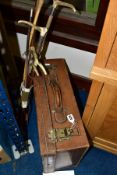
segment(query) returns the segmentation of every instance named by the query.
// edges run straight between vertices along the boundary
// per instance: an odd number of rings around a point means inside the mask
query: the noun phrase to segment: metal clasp
[[[69,128],[65,127],[67,128],[61,128],[51,129],[48,133],[48,137],[52,142],[56,142],[65,140],[69,140],[72,136],[79,135],[79,131],[76,127],[76,129],[72,129],[68,127]]]

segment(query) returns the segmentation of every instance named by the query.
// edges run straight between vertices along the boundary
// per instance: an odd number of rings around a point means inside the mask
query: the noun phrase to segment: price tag
[[[68,117],[67,118],[70,123],[74,124],[75,123],[75,119],[73,115],[74,114],[70,114],[66,116]]]
[[[68,116],[67,114],[67,119],[72,125],[71,124],[71,129],[72,129],[76,126],[77,122],[76,122],[74,117],[73,114],[69,114]]]

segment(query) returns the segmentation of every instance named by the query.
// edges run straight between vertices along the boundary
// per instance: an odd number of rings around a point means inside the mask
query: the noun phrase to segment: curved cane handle
[[[61,90],[58,84],[55,80],[51,80],[50,83],[51,86],[53,91],[54,97],[55,108],[56,112],[62,112],[63,108],[62,101],[62,97]]]
[[[53,7],[56,8],[57,6],[61,6],[71,8],[75,13],[76,11],[75,7],[71,4],[66,2],[63,2],[59,0],[53,0]]]

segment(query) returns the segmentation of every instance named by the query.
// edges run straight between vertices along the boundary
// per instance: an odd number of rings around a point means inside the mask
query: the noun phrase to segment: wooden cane
[[[37,0],[36,4],[35,15],[33,22],[33,25],[30,33],[29,46],[31,46],[34,34],[35,28],[34,26],[36,26],[40,12],[42,7],[44,3],[44,0]]]

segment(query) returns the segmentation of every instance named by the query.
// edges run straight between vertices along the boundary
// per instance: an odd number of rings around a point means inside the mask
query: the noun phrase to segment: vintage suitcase
[[[39,136],[40,148],[43,164],[43,171],[47,173],[52,172],[59,169],[74,165],[77,165],[89,146],[89,144],[85,132],[79,112],[70,82],[66,64],[64,59],[58,59],[54,60],[48,60],[46,65],[48,73],[48,76],[40,76],[34,78],[34,93],[36,105],[37,117]]]

